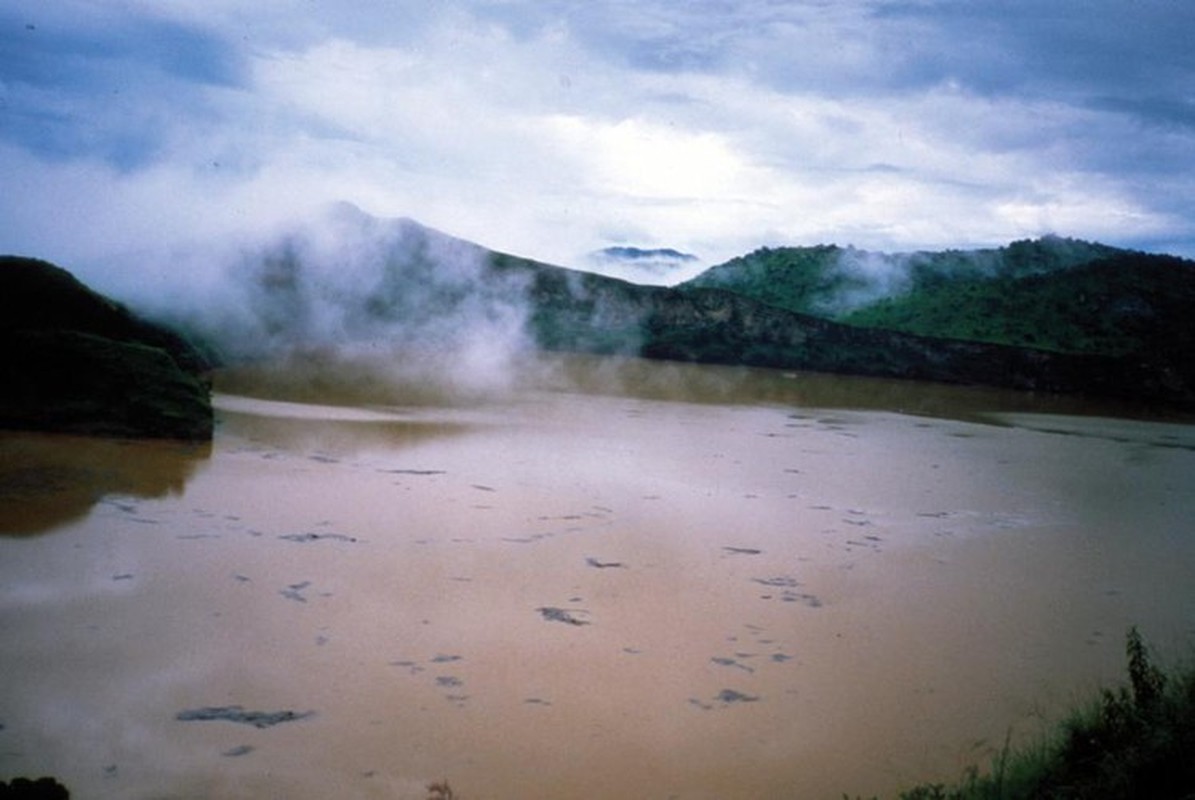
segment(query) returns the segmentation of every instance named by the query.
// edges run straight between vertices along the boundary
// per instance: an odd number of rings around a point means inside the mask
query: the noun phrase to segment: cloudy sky
[[[585,253],[613,245],[677,248],[713,264],[763,245],[835,243],[887,250],[980,246],[1051,233],[1195,257],[1195,3],[1182,0],[555,0],[0,0],[0,251],[42,256],[72,266],[260,230],[340,199],[380,216],[406,216],[491,247],[556,263],[582,266]]]

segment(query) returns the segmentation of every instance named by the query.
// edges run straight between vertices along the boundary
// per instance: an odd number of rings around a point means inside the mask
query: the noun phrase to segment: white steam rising
[[[370,217],[351,205],[341,203],[263,243],[245,247],[218,271],[219,277],[197,294],[203,301],[167,311],[231,361],[286,361],[293,365],[357,365],[358,374],[455,392],[484,393],[508,387],[514,363],[531,351],[525,281],[518,276],[493,271],[486,250],[406,220],[383,220]]]

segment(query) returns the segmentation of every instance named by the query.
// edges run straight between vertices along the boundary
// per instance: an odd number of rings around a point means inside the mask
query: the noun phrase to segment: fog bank
[[[404,219],[381,220],[347,203],[330,206],[295,223],[230,246],[189,252],[155,291],[137,297],[138,288],[129,287],[132,303],[177,325],[213,349],[219,362],[269,361],[304,367],[311,375],[339,371],[338,381],[354,376],[468,393],[489,392],[508,386],[513,362],[531,353],[526,286],[519,276],[492,273],[486,249]]]

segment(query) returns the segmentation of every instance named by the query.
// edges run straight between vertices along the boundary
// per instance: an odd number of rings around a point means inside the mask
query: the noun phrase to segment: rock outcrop
[[[207,360],[181,336],[137,316],[123,306],[89,289],[66,271],[44,261],[8,256],[0,260],[0,427],[120,437],[204,440],[212,438],[213,421]]]

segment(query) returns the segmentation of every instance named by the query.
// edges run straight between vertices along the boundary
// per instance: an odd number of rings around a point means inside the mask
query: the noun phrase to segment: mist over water
[[[218,363],[280,363],[292,378],[302,372],[323,373],[322,381],[342,384],[350,373],[361,382],[386,386],[406,397],[469,400],[510,392],[525,382],[541,385],[560,361],[539,348],[636,350],[651,303],[591,274],[571,269],[536,271],[535,266],[501,258],[482,247],[404,219],[378,219],[347,203],[338,203],[202,247],[149,257],[130,268],[116,297],[166,323],[180,327],[211,349]],[[834,318],[926,284],[976,276],[1022,276],[1084,263],[1112,249],[1079,241],[1047,237],[993,250],[885,253],[833,246],[798,249],[790,268],[813,270],[808,310]],[[710,286],[744,268],[735,261],[709,272]],[[742,259],[749,274],[753,258],[766,250]]]
[[[529,355],[527,286],[521,275],[492,272],[485,249],[404,219],[377,219],[348,204],[331,205],[305,218],[215,247],[191,251],[151,293],[129,285],[124,293],[138,307],[189,332],[225,362],[263,362],[326,365],[372,375],[372,381],[470,395],[508,388],[514,364]]]

